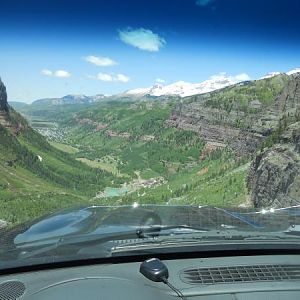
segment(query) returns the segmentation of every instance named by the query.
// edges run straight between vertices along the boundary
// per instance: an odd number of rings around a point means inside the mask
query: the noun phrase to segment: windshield
[[[281,2],[268,0],[252,1],[223,0],[83,1],[43,1],[29,0],[23,3],[19,1],[1,1],[0,17],[0,269],[102,258],[127,257],[155,254],[196,252],[227,249],[299,249],[300,223],[300,76],[299,2],[292,0]]]
[[[224,209],[215,207],[186,205],[182,206],[138,205],[124,206],[94,206],[65,210],[33,222],[14,227],[12,231],[2,232],[0,253],[1,257],[0,269],[2,269],[51,263],[57,263],[72,260],[87,260],[93,258],[111,258],[121,256],[135,256],[149,254],[156,254],[178,252],[195,251],[200,252],[208,246],[212,246],[214,250],[234,245],[234,249],[247,249],[252,246],[265,248],[274,247],[274,242],[284,248],[287,244],[298,249],[300,245],[300,231],[299,225],[295,225],[300,216],[300,208],[280,209],[275,209],[267,211],[256,211],[252,209]]]

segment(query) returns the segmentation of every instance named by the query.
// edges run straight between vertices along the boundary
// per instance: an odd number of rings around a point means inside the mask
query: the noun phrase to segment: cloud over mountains
[[[137,48],[141,50],[153,52],[156,52],[160,50],[166,43],[165,39],[160,36],[152,31],[151,30],[142,28],[136,29],[135,29],[128,28],[123,30],[119,30],[119,36],[120,40],[127,44]]]

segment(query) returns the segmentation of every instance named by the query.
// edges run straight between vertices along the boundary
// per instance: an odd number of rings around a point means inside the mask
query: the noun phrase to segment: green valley
[[[0,184],[1,212],[0,218],[13,222],[20,222],[50,210],[76,204],[113,205],[139,203],[211,205],[222,206],[239,206],[248,207],[253,205],[247,183],[247,178],[252,161],[256,153],[276,143],[275,137],[285,121],[285,126],[296,121],[299,113],[299,103],[295,96],[297,78],[282,74],[274,77],[256,81],[241,83],[210,93],[182,98],[177,97],[139,98],[123,98],[107,99],[96,103],[82,104],[44,105],[40,103],[16,107],[29,121],[32,127],[40,133],[33,131],[27,124],[17,136],[2,127],[1,140],[1,180]],[[7,160],[17,160],[12,167],[4,165]],[[22,214],[23,203],[26,203],[26,211]],[[6,151],[10,154],[9,158],[4,155]],[[43,161],[37,160],[37,154]],[[18,115],[12,110],[11,115]]]

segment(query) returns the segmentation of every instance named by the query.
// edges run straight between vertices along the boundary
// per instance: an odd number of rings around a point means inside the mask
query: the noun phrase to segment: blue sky
[[[39,98],[63,96],[70,93],[91,95],[103,93],[114,94],[128,89],[150,86],[158,80],[167,84],[180,80],[195,82],[203,81],[213,75],[225,72],[233,76],[244,73],[248,74],[250,78],[258,78],[271,71],[286,71],[300,66],[300,4],[298,0],[287,0],[283,1],[259,0],[246,1],[236,0],[113,0],[105,1],[11,0],[0,2],[0,75],[7,87],[9,99],[30,102]]]

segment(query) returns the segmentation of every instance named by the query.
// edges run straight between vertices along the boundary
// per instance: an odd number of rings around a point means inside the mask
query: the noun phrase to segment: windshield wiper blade
[[[300,237],[292,237],[283,232],[262,232],[256,231],[252,232],[231,230],[212,230],[205,232],[194,232],[192,233],[173,236],[160,236],[154,239],[150,239],[130,241],[127,243],[123,243],[114,247],[113,252],[126,251],[135,251],[139,251],[141,246],[145,251],[145,247],[163,247],[171,245],[175,246],[179,244],[183,246],[199,245],[204,246],[212,243],[215,245],[223,245],[243,244],[247,245],[270,244],[286,244],[287,242],[291,242],[300,247]]]
[[[276,242],[286,240],[300,241],[300,237],[296,237],[290,236],[284,232],[273,232],[247,231],[227,230],[213,230],[198,232],[197,231],[191,232],[185,232],[181,235],[172,236],[168,235],[166,236],[160,235],[155,239],[150,239],[131,241],[127,244],[122,244],[122,246],[130,245],[153,244],[155,243],[159,245],[166,243],[182,242],[195,243],[218,242],[222,241],[241,242]]]
[[[261,231],[246,231],[231,229],[226,229],[222,230],[211,230],[205,233],[201,233],[195,232],[192,237],[194,239],[207,239],[238,240],[245,241],[250,240],[248,241],[263,240],[280,240],[291,239],[291,237],[287,232]],[[300,237],[297,237],[293,236],[294,239],[299,240]]]
[[[163,226],[158,226],[141,227],[134,230],[123,231],[121,232],[98,234],[100,233],[88,235],[86,234],[76,235],[72,235],[59,238],[55,243],[50,245],[41,247],[36,249],[32,244],[28,245],[24,244],[21,247],[24,251],[21,253],[19,258],[26,259],[24,258],[29,258],[59,249],[65,247],[72,246],[76,247],[85,246],[90,246],[96,244],[103,244],[107,242],[119,240],[132,239],[148,239],[152,237],[154,238],[161,235],[182,234],[186,234],[189,232],[176,232],[171,230],[179,230],[181,229],[192,230],[188,233],[203,232],[207,232],[209,229],[187,226],[185,225]],[[29,248],[28,252],[24,249]],[[165,231],[170,231],[168,233]]]
[[[87,234],[72,236],[68,236],[61,238],[60,245],[71,245],[85,243],[83,244],[96,243],[101,243],[114,240],[123,239],[140,238],[138,239],[153,237],[163,235],[164,231],[166,235],[177,233],[170,230],[182,229],[191,230],[191,232],[207,232],[209,229],[188,226],[184,225],[165,226],[161,226],[154,225],[156,226],[142,227],[135,230],[130,230],[122,232],[104,234],[100,234],[86,235]],[[169,230],[171,232],[165,232]],[[177,232],[179,234],[181,232]]]

